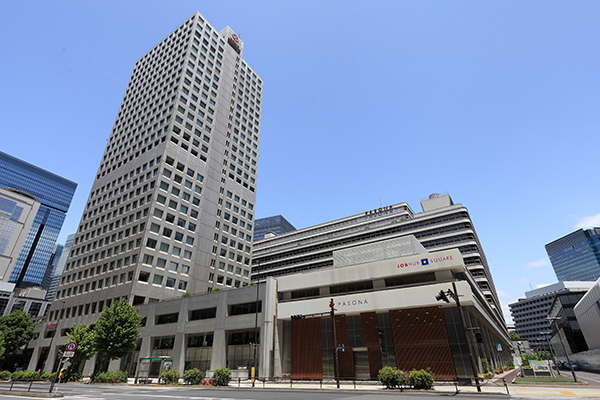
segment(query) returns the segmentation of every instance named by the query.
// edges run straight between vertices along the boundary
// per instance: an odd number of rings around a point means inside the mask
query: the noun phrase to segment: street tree
[[[111,307],[105,309],[101,314],[96,322],[95,329],[95,347],[97,351],[112,360],[122,358],[126,356],[135,349],[137,340],[140,335],[138,329],[141,325],[142,318],[139,314],[137,308],[132,306],[124,299],[119,302],[115,302]]]
[[[80,363],[90,359],[96,354],[95,339],[95,333],[92,326],[78,321],[71,328],[67,333],[69,340],[66,342],[75,342],[77,346],[75,353],[72,359],[73,363],[79,364]]]
[[[12,358],[17,350],[27,345],[32,338],[35,324],[30,318],[29,314],[26,313],[21,310],[15,310],[6,316],[0,317],[0,335],[3,339],[3,344],[1,347],[4,349],[3,360]]]
[[[512,341],[516,341],[520,340],[520,336],[514,331],[510,331],[509,334],[510,338]]]

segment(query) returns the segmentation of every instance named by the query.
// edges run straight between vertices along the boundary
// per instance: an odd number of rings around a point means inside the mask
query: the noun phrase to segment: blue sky
[[[245,42],[244,57],[264,81],[263,105],[257,197],[257,217],[283,214],[297,229],[362,212],[384,205],[406,201],[417,213],[420,200],[435,192],[446,192],[468,208],[486,253],[503,306],[518,299],[528,288],[557,281],[543,245],[584,225],[600,225],[600,189],[596,179],[600,141],[600,52],[600,2],[486,1],[360,1],[143,1],[5,1],[0,4],[0,92],[1,150],[77,182],[79,186],[60,237],[63,243],[68,234],[75,232],[135,61],[198,9],[217,30],[229,24]]]

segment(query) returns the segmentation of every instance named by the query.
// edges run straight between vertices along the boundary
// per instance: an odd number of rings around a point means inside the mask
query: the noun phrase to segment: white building
[[[550,345],[548,343],[552,329],[549,322],[546,318],[557,294],[586,291],[593,286],[593,282],[560,282],[525,292],[525,298],[521,298],[515,303],[509,304],[510,310],[517,332],[521,339],[529,341],[531,347],[537,350],[548,349]]]
[[[181,296],[185,293],[206,293],[214,288],[239,287],[250,283],[250,265],[263,82],[242,57],[244,44],[229,26],[218,31],[196,12],[136,62],[99,167],[48,318],[49,323],[58,322],[57,332],[79,320],[92,323],[103,309],[118,300],[125,298],[132,304],[141,305]],[[56,356],[53,348],[49,357]]]

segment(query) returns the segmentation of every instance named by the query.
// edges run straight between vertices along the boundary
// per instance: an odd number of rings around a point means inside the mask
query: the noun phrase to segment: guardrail
[[[10,381],[0,381],[0,390],[14,391],[29,392],[49,392],[51,382],[42,381],[34,380],[12,380]]]

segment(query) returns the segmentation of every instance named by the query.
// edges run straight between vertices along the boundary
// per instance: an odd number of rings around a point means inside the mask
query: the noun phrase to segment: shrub
[[[433,376],[429,368],[426,370],[422,369],[418,371],[414,370],[410,372],[409,378],[409,382],[411,386],[412,386],[416,389],[430,389],[434,386],[434,381]]]
[[[214,371],[212,379],[215,385],[218,386],[227,386],[228,384],[231,379],[231,373],[229,369],[225,368],[219,368]]]
[[[506,369],[513,369],[515,368],[514,363],[512,360],[508,360],[507,362],[506,360]]]
[[[481,358],[481,362],[483,371],[485,373],[493,371],[491,369],[491,367],[489,361],[485,358]]]
[[[400,385],[400,375],[397,369],[389,366],[386,366],[379,370],[377,378],[382,384],[386,386],[387,389],[392,389]]]
[[[49,380],[50,375],[51,375],[49,371],[43,371],[40,376],[40,380],[47,381]]]
[[[56,378],[57,373],[55,372],[50,374],[49,374],[48,378],[46,380],[50,382],[53,382]]]
[[[127,372],[118,370],[120,371],[108,371],[100,372],[95,374],[92,380],[95,383],[127,383]]]
[[[80,372],[76,371],[67,370],[66,376],[66,380],[69,382],[76,382],[80,380],[82,375]]]
[[[502,368],[498,368],[494,370],[494,373],[497,375],[502,374],[504,372]]]
[[[163,371],[160,376],[160,380],[167,384],[173,384],[178,383],[180,377],[180,373],[175,369],[167,371]]]
[[[10,380],[12,376],[12,373],[6,370],[2,370],[4,371],[0,371],[0,380]]]
[[[183,379],[186,384],[196,385],[200,384],[205,377],[205,373],[199,369],[195,368],[190,370],[186,370],[183,375]]]
[[[26,381],[39,380],[40,378],[39,374],[37,372],[33,371],[17,371],[12,374],[12,380],[15,381]]]
[[[205,378],[201,380],[201,384],[204,386],[214,386],[215,384],[213,380],[211,379],[207,379]]]

